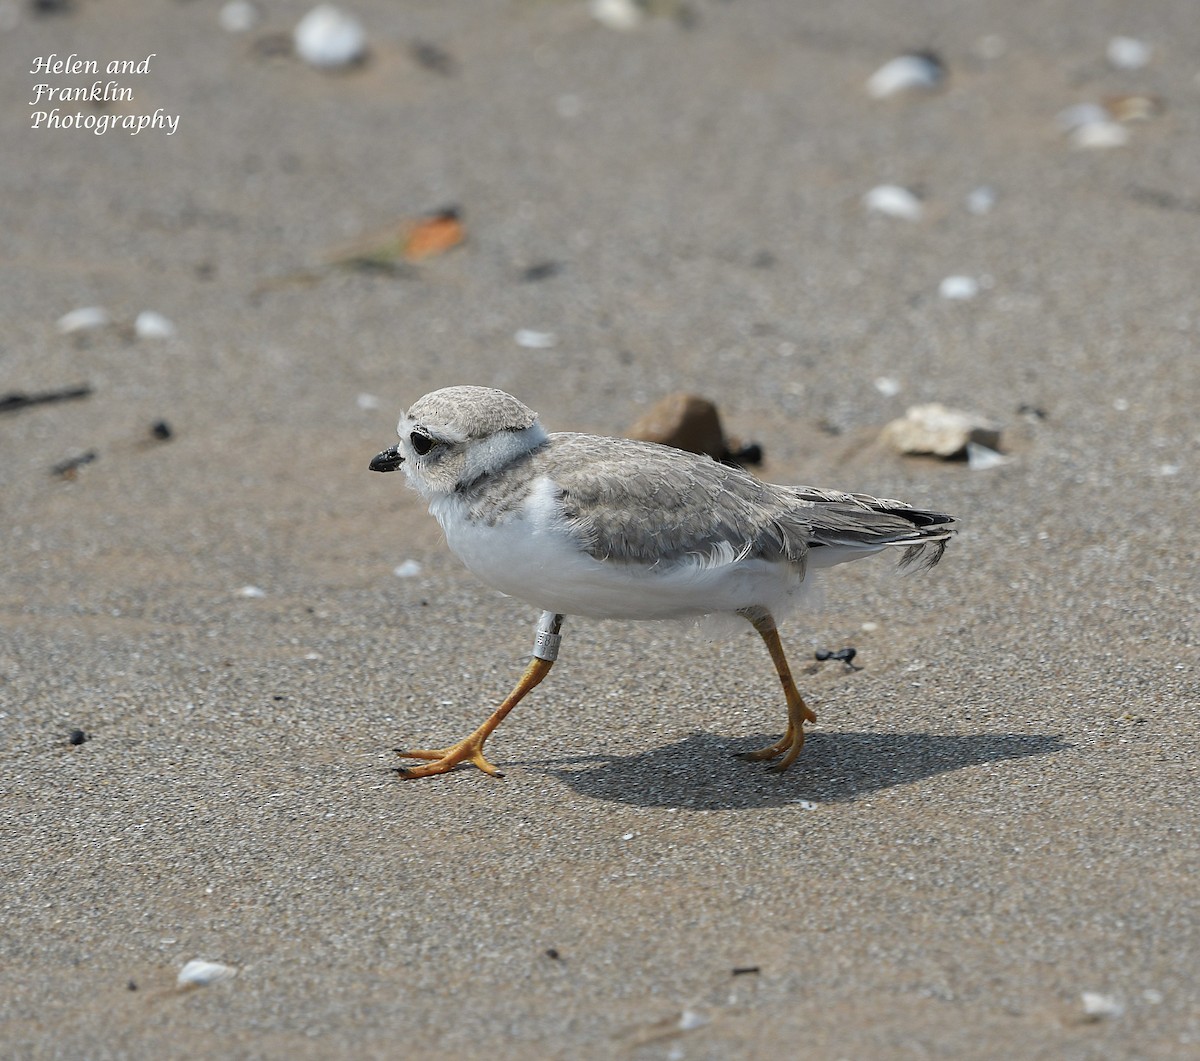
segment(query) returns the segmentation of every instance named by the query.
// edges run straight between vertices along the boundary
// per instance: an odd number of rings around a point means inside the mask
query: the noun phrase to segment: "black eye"
[[[418,455],[423,455],[429,452],[434,444],[434,440],[429,436],[419,431],[413,431],[410,435],[410,442],[413,448]]]

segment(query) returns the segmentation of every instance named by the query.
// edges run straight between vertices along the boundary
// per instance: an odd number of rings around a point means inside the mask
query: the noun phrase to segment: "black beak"
[[[399,451],[399,446],[395,445],[385,450],[376,455],[370,462],[369,469],[378,472],[389,472],[397,470],[403,462],[404,458]]]

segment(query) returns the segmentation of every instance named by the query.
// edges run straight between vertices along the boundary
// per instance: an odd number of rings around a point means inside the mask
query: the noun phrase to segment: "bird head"
[[[403,468],[410,485],[428,499],[463,489],[544,442],[547,435],[537,421],[537,414],[511,395],[495,389],[459,385],[431,392],[415,402],[398,423],[399,443],[379,453],[370,463],[370,470],[388,472]]]

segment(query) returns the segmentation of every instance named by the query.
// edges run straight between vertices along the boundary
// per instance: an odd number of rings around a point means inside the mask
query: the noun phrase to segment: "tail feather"
[[[956,520],[947,514],[914,508],[896,500],[876,498],[861,494],[847,494],[811,489],[797,491],[805,505],[804,518],[810,525],[808,545],[811,549],[823,546],[856,549],[871,553],[885,547],[898,546],[905,548],[898,565],[905,568],[921,558],[923,568],[930,568],[937,564],[957,530]]]

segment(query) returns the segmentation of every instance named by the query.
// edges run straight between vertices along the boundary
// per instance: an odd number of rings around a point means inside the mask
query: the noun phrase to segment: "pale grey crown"
[[[484,438],[502,431],[523,431],[537,422],[537,414],[511,395],[497,389],[473,386],[455,386],[438,390],[425,395],[413,404],[406,415],[407,421],[433,429],[440,436],[461,441]]]

